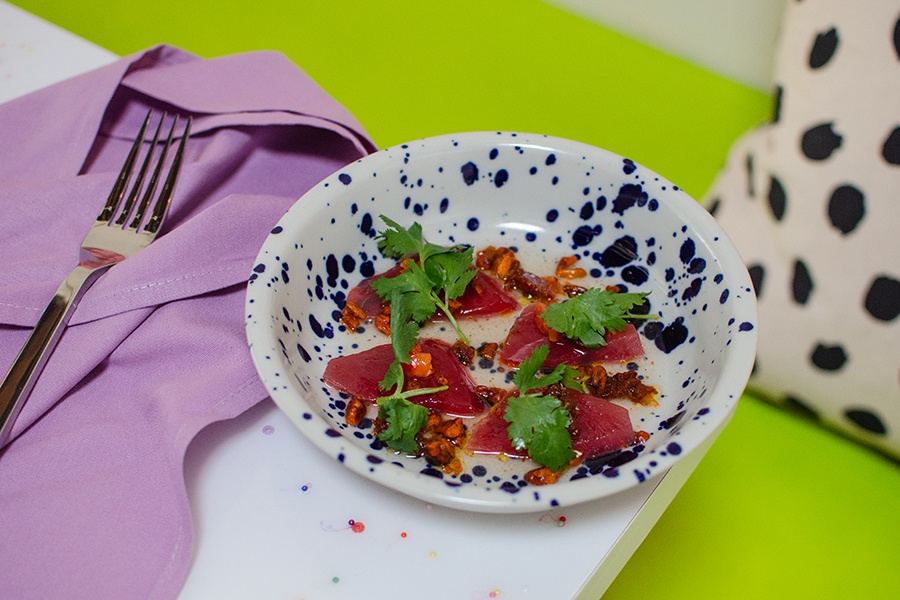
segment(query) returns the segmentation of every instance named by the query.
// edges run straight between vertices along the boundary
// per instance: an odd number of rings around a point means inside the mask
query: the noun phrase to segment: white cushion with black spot
[[[773,120],[738,140],[705,202],[741,251],[756,287],[760,310],[759,351],[750,387],[779,403],[790,406],[900,459],[900,101],[900,1],[792,0],[786,8],[776,66],[776,106]]]

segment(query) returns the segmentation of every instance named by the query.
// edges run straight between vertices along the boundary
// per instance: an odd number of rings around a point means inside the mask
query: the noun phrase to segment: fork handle
[[[106,268],[94,269],[79,266],[74,269],[60,286],[44,312],[0,385],[0,448],[8,441],[13,425],[48,359],[59,340],[63,331],[80,299],[93,282]]]

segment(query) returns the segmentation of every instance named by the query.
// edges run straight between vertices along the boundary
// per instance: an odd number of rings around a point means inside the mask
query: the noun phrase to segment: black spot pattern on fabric
[[[747,179],[747,192],[750,199],[755,198],[754,175],[754,154],[748,153],[745,159],[745,167]]]
[[[885,141],[882,148],[882,156],[889,164],[896,165],[900,165],[900,127],[895,127],[888,136]]]
[[[900,315],[900,280],[884,275],[879,275],[874,279],[865,296],[864,307],[869,314],[876,319],[883,321],[892,321]]]
[[[843,368],[848,359],[846,352],[841,345],[826,345],[822,343],[818,343],[811,354],[810,359],[813,365],[825,371],[837,371]]]
[[[770,91],[769,117],[745,143],[733,145],[722,183],[713,187],[704,204],[731,234],[748,259],[746,265],[763,314],[772,322],[760,330],[760,349],[750,380],[781,407],[802,418],[842,430],[895,456],[900,452],[900,417],[891,409],[900,390],[899,338],[893,331],[900,322],[900,263],[894,258],[899,225],[893,219],[900,193],[892,183],[900,171],[900,112],[886,110],[897,105],[900,88],[900,4],[886,3],[861,6],[848,2],[824,3],[811,0],[789,0],[785,32],[792,32],[792,45],[779,55],[782,67]],[[665,325],[656,321],[640,333],[653,344]],[[672,273],[679,280],[678,296],[692,276]],[[732,288],[719,299],[725,304],[743,289]],[[678,262],[680,240],[666,250]],[[893,76],[878,77],[877,64]],[[834,329],[835,318],[851,329]],[[730,326],[737,332],[740,320]]]
[[[893,36],[893,45],[896,53],[900,59],[900,19],[899,17],[894,27]]]
[[[863,193],[853,185],[843,185],[836,188],[829,199],[828,208],[828,215],[832,225],[846,235],[854,230],[865,215],[865,198]]]
[[[756,296],[761,297],[763,289],[765,277],[765,268],[761,265],[752,265],[748,267],[748,271]]]
[[[833,57],[837,49],[839,42],[839,36],[836,28],[832,27],[830,30],[818,33],[814,41],[809,57],[809,66],[813,69],[817,69],[826,65]]]
[[[787,200],[784,188],[780,181],[775,177],[771,175],[768,196],[768,202],[774,218],[778,221],[782,220],[786,210]]]
[[[809,271],[805,263],[801,259],[795,259],[792,280],[792,294],[795,301],[800,304],[806,304],[814,287],[814,284]]]
[[[834,151],[840,147],[843,139],[833,128],[834,122],[828,122],[813,126],[804,133],[801,140],[801,148],[804,155],[811,160],[824,160],[830,157]]]
[[[786,395],[782,401],[782,405],[793,413],[804,418],[816,421],[820,419],[818,412],[811,407],[809,403],[794,395]]]
[[[775,89],[773,103],[773,110],[772,123],[778,123],[781,118],[781,114],[784,91],[783,85],[777,85]]]
[[[848,409],[845,413],[846,417],[852,422],[861,428],[874,434],[883,435],[887,433],[887,429],[880,417],[871,411],[862,409]]]

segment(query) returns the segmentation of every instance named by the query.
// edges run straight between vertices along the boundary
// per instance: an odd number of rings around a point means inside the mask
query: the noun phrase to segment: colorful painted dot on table
[[[275,431],[275,429],[273,425],[267,424],[262,429],[262,433],[265,435],[272,435]]]
[[[561,515],[561,516],[556,517],[550,514],[543,514],[539,519],[540,522],[545,523],[553,523],[560,527],[564,527],[567,523],[567,517]]]
[[[361,533],[365,531],[365,527],[364,523],[351,519],[347,522],[351,530],[355,533]]]

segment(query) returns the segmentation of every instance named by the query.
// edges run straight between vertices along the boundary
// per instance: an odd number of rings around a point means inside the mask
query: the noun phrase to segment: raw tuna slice
[[[479,271],[470,283],[464,293],[456,299],[460,305],[451,311],[456,318],[471,318],[504,314],[509,313],[520,308],[518,300],[503,288],[499,281],[493,277]]]
[[[576,432],[572,439],[573,449],[585,459],[597,457],[626,447],[632,444],[635,436],[628,410],[604,399],[573,391],[571,397],[577,407],[572,428]],[[515,458],[524,458],[527,454],[514,448],[508,436],[507,429],[508,425],[503,416],[505,402],[497,405],[476,425],[466,446],[469,451],[482,454],[497,454],[502,453]]]
[[[443,412],[450,416],[469,417],[482,413],[486,407],[475,394],[475,385],[467,369],[456,359],[449,344],[439,340],[425,339],[420,341],[421,350],[432,355],[433,374],[427,377],[408,379],[407,384],[413,383],[421,388],[442,386],[437,377],[444,377],[450,389],[434,394],[409,398],[412,402]],[[384,344],[356,354],[337,357],[331,360],[327,366],[323,378],[326,384],[338,390],[370,402],[386,393],[378,386],[394,358],[391,345]]]
[[[625,330],[607,334],[606,345],[592,350],[587,348],[581,344],[564,338],[559,341],[551,342],[538,322],[537,312],[539,305],[535,303],[526,306],[513,325],[504,342],[499,355],[502,362],[511,365],[517,365],[530,356],[535,349],[542,345],[549,345],[550,351],[544,366],[550,369],[561,363],[573,365],[601,362],[627,361],[643,356],[644,352],[639,335],[633,325],[628,324]]]
[[[462,295],[457,299],[459,306],[451,311],[458,318],[471,318],[503,314],[516,310],[520,307],[516,298],[502,288],[501,284],[494,278],[479,271]],[[372,281],[384,277],[390,278],[399,275],[402,266],[398,265],[383,273],[372,277],[365,280],[348,293],[347,301],[352,301],[363,310],[370,319],[377,317],[382,311],[382,301],[371,285]]]
[[[635,435],[628,410],[607,400],[574,391],[577,409],[574,420],[573,448],[582,454],[585,459],[597,457],[629,446],[634,441]]]
[[[509,439],[507,430],[508,425],[503,416],[507,403],[504,401],[494,406],[486,416],[475,425],[466,447],[470,451],[482,454],[498,454],[502,453],[514,458],[527,458],[527,452],[516,450]]]

